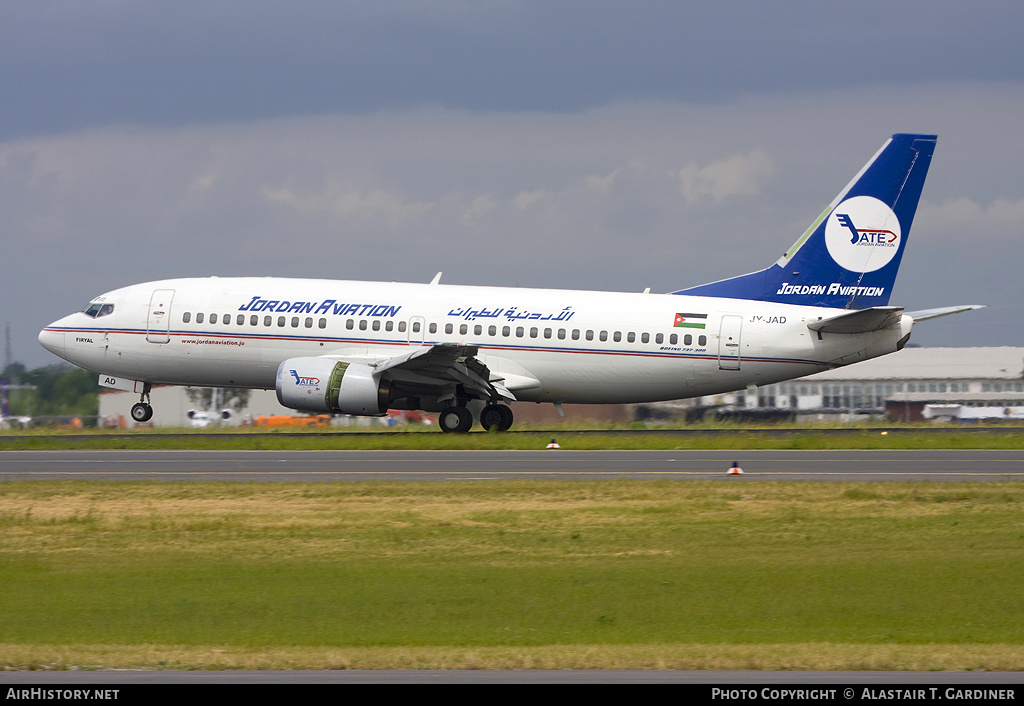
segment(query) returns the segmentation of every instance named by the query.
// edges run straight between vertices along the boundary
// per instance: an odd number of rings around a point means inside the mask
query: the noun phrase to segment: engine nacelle
[[[386,414],[389,400],[389,385],[373,374],[373,369],[368,365],[343,362],[319,357],[305,357],[285,360],[277,371],[276,390],[277,398],[282,405],[294,409],[318,413],[341,413],[355,415],[378,416]]]

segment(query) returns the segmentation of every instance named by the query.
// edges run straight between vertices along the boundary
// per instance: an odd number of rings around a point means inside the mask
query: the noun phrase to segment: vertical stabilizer
[[[937,139],[935,135],[897,134],[892,136],[784,255],[771,267],[757,272],[675,292],[679,294],[735,298],[814,306],[855,309],[887,305],[909,235]]]

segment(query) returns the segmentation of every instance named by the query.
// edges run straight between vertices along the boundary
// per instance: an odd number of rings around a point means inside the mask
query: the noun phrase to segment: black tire
[[[504,415],[501,410],[501,405],[492,404],[484,407],[480,413],[479,420],[482,427],[487,431],[494,430],[499,431],[502,423],[504,419]]]
[[[505,405],[497,405],[502,415],[502,420],[497,428],[499,432],[503,432],[507,431],[513,426],[514,416],[511,408]]]
[[[131,410],[131,416],[134,421],[138,423],[148,422],[153,417],[153,410],[151,406],[142,402],[134,404]]]
[[[469,431],[473,423],[472,413],[465,407],[461,406],[452,406],[443,410],[438,418],[438,422],[443,432],[450,433],[465,433]]]
[[[513,419],[513,415],[511,409],[505,405],[497,404],[494,404],[484,407],[480,414],[480,422],[484,429],[489,431],[492,429],[499,432],[508,431],[512,425]]]

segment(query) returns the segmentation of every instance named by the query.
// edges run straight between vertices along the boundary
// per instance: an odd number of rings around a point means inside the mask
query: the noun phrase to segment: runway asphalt
[[[1024,480],[1024,450],[882,450],[794,451],[788,450],[726,451],[575,451],[562,449],[530,451],[9,451],[0,453],[0,480],[138,480],[319,482],[332,481],[474,481],[508,479],[589,480],[628,478],[632,479],[709,480],[744,482],[763,480],[790,480],[843,482],[914,480],[934,482]],[[743,471],[743,475],[730,475],[726,472],[735,461]]]

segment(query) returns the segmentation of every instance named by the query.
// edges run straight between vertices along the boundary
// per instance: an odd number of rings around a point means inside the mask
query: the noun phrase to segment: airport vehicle
[[[141,394],[131,414],[139,422],[150,418],[149,390],[155,384],[276,389],[281,404],[304,412],[383,416],[390,409],[434,411],[444,432],[468,432],[475,420],[467,403],[483,400],[479,421],[485,429],[508,430],[513,423],[510,401],[562,403],[636,403],[707,395],[777,382],[899,351],[906,343],[915,322],[978,307],[960,306],[909,313],[888,303],[936,142],[934,135],[900,134],[892,136],[778,261],[758,272],[664,294],[441,285],[439,273],[429,284],[270,278],[194,278],[157,281],[116,289],[92,300],[85,308],[43,328],[39,342],[58,356],[99,374],[100,384]]]

